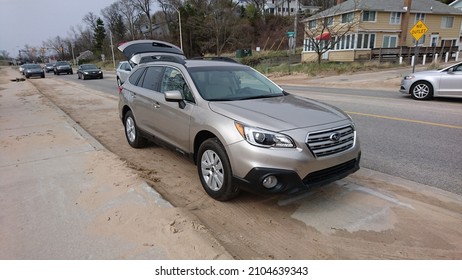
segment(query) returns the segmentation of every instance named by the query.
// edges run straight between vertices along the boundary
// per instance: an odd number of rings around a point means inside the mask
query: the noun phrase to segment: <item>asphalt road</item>
[[[401,94],[395,89],[389,91],[364,89],[315,87],[283,86],[289,92],[305,96],[331,104],[347,112],[355,121],[362,147],[362,161],[361,166],[387,174],[442,189],[462,196],[462,150],[461,146],[462,132],[462,98],[439,98],[429,101],[416,101],[407,96]],[[118,94],[114,73],[105,73],[105,80],[78,80],[76,75],[62,75],[52,78],[71,80],[94,89],[113,95]]]
[[[416,101],[395,91],[361,90],[346,88],[313,88],[285,86],[286,90],[334,105],[346,111],[355,121],[361,142],[363,154],[361,166],[388,174],[456,193],[462,195],[462,149],[460,145],[462,137],[462,98],[440,98],[430,101]]]

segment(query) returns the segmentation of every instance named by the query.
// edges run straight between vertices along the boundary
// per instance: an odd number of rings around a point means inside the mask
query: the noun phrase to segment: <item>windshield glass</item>
[[[81,69],[85,70],[92,69],[99,69],[95,66],[97,65],[93,65],[89,64],[87,65],[81,65]]]
[[[189,69],[192,78],[201,95],[205,100],[212,101],[222,101],[239,100],[274,97],[283,95],[283,90],[257,71],[247,67],[235,67],[231,66],[225,67],[197,67]]]

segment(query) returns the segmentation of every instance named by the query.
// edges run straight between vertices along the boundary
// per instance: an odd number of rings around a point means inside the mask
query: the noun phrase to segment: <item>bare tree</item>
[[[119,2],[115,2],[108,6],[106,7],[101,10],[102,18],[103,16],[104,21],[111,32],[114,33],[114,31],[118,21],[120,13],[119,14],[120,8],[120,4]]]
[[[151,8],[152,0],[136,0],[134,1],[133,1],[135,6],[145,15],[148,23],[148,27],[151,39],[152,37],[153,39],[153,30],[151,14]]]
[[[136,39],[136,33],[137,35],[135,24],[137,17],[137,8],[132,4],[132,0],[119,0],[120,6],[120,13],[123,15],[128,27],[128,30],[130,34],[131,39],[134,40]]]
[[[56,37],[52,39],[48,39],[47,41],[43,42],[44,47],[45,47],[54,51],[59,55],[57,56],[61,58],[60,59],[64,60],[66,56],[66,52],[69,53],[67,48],[68,46],[67,42],[62,38],[59,36]]]
[[[96,22],[98,17],[92,12],[90,12],[83,17],[83,21],[88,25],[91,30],[97,29],[96,28]]]
[[[353,44],[354,40],[347,36],[354,32],[359,24],[361,12],[357,10],[357,0],[350,0],[350,6],[346,10],[344,5],[338,5],[315,15],[307,19],[307,27],[305,31],[308,46],[309,50],[314,51],[317,55],[317,61],[320,65],[323,54],[334,48],[337,44],[341,43],[345,44],[345,40],[347,39],[349,45]]]
[[[217,56],[221,54],[225,46],[234,44],[236,42],[239,32],[237,27],[239,19],[236,15],[236,10],[238,3],[231,0],[214,0],[209,7],[209,12],[206,17],[207,21],[205,23],[210,31],[210,35],[215,39],[209,41],[210,46],[215,46]]]

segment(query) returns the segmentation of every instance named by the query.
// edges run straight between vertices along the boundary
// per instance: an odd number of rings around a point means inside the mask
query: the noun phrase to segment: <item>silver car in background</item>
[[[355,127],[351,118],[341,110],[320,102],[288,93],[255,70],[242,64],[212,60],[188,60],[168,55],[158,57],[157,61],[140,64],[132,70],[128,79],[123,83],[119,99],[119,115],[125,128],[125,135],[128,142],[134,148],[143,148],[147,139],[163,143],[193,160],[197,165],[198,174],[203,188],[212,198],[222,201],[234,198],[241,189],[264,194],[293,193],[306,190],[310,187],[326,184],[345,177],[359,169],[361,151]]]
[[[116,70],[116,78],[117,84],[119,87],[123,84],[130,74],[132,67],[128,61],[120,61]]]
[[[410,94],[414,99],[421,100],[427,100],[439,95],[457,95],[462,97],[462,62],[438,70],[422,71],[407,75],[401,80],[400,92],[404,94]]]

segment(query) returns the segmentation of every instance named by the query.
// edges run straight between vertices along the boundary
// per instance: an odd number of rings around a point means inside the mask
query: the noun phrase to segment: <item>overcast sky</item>
[[[69,37],[69,31],[78,25],[85,26],[82,19],[87,14],[91,12],[98,16],[101,16],[101,9],[107,7],[117,0],[0,0],[0,50],[6,50],[11,57],[17,57],[19,49],[23,49],[26,44],[32,47],[38,47],[42,46],[42,42],[59,36],[65,38]]]

